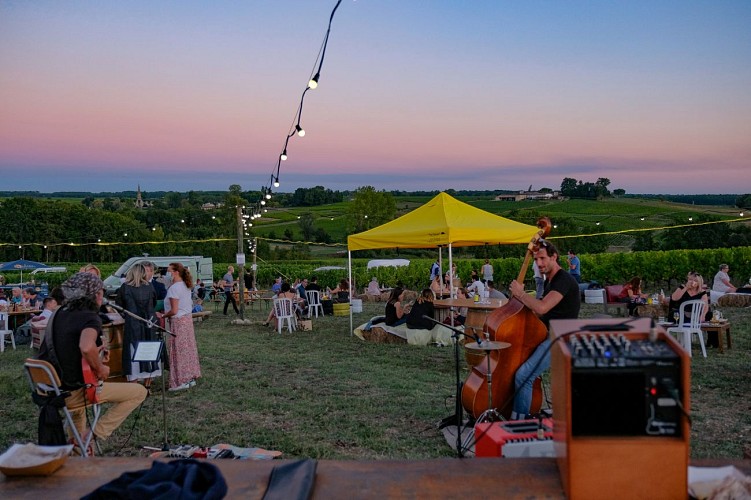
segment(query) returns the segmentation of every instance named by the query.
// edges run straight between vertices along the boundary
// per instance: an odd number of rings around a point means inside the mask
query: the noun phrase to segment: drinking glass
[[[674,314],[674,319],[676,326],[679,322],[679,314],[680,313],[676,312]]]

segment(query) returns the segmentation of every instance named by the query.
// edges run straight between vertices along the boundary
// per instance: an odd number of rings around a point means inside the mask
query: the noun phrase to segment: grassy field
[[[249,326],[234,326],[220,312],[195,327],[203,375],[194,389],[167,394],[169,441],[173,444],[209,445],[227,443],[282,451],[285,458],[308,457],[327,459],[415,459],[453,456],[437,426],[441,418],[453,413],[454,371],[452,348],[364,343],[349,333],[349,320],[345,317],[314,318],[314,331],[280,335],[261,324],[267,312],[255,309],[247,314],[255,323]],[[740,458],[751,446],[751,382],[747,373],[751,362],[751,309],[727,309],[723,311],[733,324],[733,349],[722,354],[711,348],[705,360],[696,348],[692,361],[691,400],[692,419],[691,456],[697,458]],[[22,369],[23,359],[32,353],[26,345],[0,354],[0,449],[4,449],[13,442],[35,441],[37,410],[31,401]],[[157,390],[146,401],[137,417],[132,415],[103,447],[104,455],[145,455],[142,445],[159,446],[162,440],[161,390]],[[366,304],[364,313],[354,315],[356,325],[383,311],[383,304]],[[601,311],[599,306],[585,305],[582,317]]]

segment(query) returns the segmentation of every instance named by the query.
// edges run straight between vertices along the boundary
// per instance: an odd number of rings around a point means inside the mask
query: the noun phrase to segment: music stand
[[[136,355],[145,356],[143,357],[153,356],[156,350],[157,360],[166,354],[166,347],[164,334],[168,334],[174,337],[175,335],[156,321],[144,318],[124,308],[106,300],[106,304],[121,313],[126,314],[132,318],[145,323],[150,329],[153,328],[155,333],[159,339],[158,341],[139,341],[132,357],[134,361],[154,361],[154,359],[135,359]],[[162,451],[169,451],[167,432],[166,389],[166,383],[164,369],[166,363],[162,363],[162,373],[161,377],[162,381],[162,401],[163,423],[163,438]],[[139,345],[143,343],[151,345],[145,345],[142,349]],[[152,344],[159,344],[158,347]]]

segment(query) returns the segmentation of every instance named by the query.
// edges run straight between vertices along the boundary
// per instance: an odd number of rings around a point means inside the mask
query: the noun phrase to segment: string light
[[[270,182],[268,190],[262,189],[262,195],[261,200],[257,203],[260,211],[260,206],[265,205],[265,200],[271,199],[270,191],[272,186],[277,189],[280,185],[280,171],[281,161],[288,161],[288,148],[290,139],[295,136],[303,138],[306,132],[302,127],[301,123],[304,101],[306,95],[309,90],[316,89],[319,85],[322,69],[333,20],[335,14],[342,1],[337,0],[331,12],[325,36],[314,67],[314,71],[311,71],[312,77],[309,78],[307,85],[302,94],[298,108],[295,114],[295,118],[294,125],[289,128],[282,150],[278,157],[275,172],[270,177]]]

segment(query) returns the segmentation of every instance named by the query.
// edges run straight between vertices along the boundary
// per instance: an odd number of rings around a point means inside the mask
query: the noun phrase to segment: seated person
[[[16,305],[21,305],[23,301],[22,291],[20,287],[13,287],[11,291],[11,294],[10,303]]]
[[[342,279],[336,288],[330,291],[331,296],[335,302],[341,303],[345,303],[349,302],[349,284],[346,279]]]
[[[407,327],[411,329],[420,329],[431,330],[436,324],[424,318],[423,316],[434,317],[433,291],[430,289],[425,288],[422,292],[413,305],[406,318]]]
[[[684,302],[692,300],[701,300],[706,304],[704,321],[709,321],[712,316],[709,305],[709,301],[708,292],[703,289],[704,285],[703,278],[697,273],[693,272],[689,272],[687,276],[686,283],[681,285],[671,294],[669,302],[669,314],[672,319],[679,311],[680,305]],[[685,317],[681,322],[686,322],[690,321],[690,317]]]
[[[716,292],[727,293],[732,293],[736,292],[736,288],[732,284],[728,273],[729,271],[729,266],[726,264],[720,264],[719,269],[715,276],[713,281],[712,290]]]
[[[303,304],[303,307],[307,307],[307,298],[306,291],[309,284],[307,279],[305,277],[298,285],[296,288],[296,292],[298,293],[300,299]]]
[[[300,316],[302,312],[300,305],[300,298],[297,293],[292,291],[289,283],[285,282],[280,285],[280,290],[276,297],[279,298],[286,298],[292,300],[293,308],[297,315]],[[276,319],[275,307],[272,307],[267,318],[266,322],[263,323],[263,326],[269,326],[272,320]]]
[[[474,267],[471,271],[470,280],[470,284],[474,282],[475,280],[479,280],[479,275],[477,269],[474,269]]]
[[[55,314],[52,334],[46,337],[40,348],[39,358],[52,363],[61,380],[61,388],[71,393],[66,399],[67,406],[81,406],[72,413],[74,423],[84,439],[86,435],[86,423],[84,385],[84,379],[82,369],[82,360],[86,360],[98,380],[105,381],[109,377],[110,369],[108,365],[109,355],[102,347],[102,325],[98,313],[99,308],[102,304],[104,286],[101,280],[93,274],[78,272],[64,282],[62,286],[65,297],[64,307]],[[141,384],[103,382],[98,394],[99,403],[114,403],[114,406],[101,416],[93,430],[94,438],[106,439],[114,432],[133,410],[143,402],[147,395],[147,391]],[[54,346],[54,351],[50,351],[50,345]]]
[[[43,301],[43,309],[41,313],[32,317],[30,321],[34,322],[35,326],[39,326],[39,322],[44,322],[45,325],[52,314],[59,306],[54,297],[48,296]]]
[[[278,294],[281,290],[282,286],[282,279],[281,277],[277,277],[277,279],[276,277],[273,286],[272,284],[271,290],[274,294]]]
[[[488,297],[492,299],[507,299],[507,296],[502,292],[496,289],[493,280],[488,280],[485,284],[488,291]]]
[[[457,326],[458,325],[464,325],[468,311],[468,307],[460,307],[453,311],[452,310],[452,314],[445,318],[443,322],[444,324]],[[464,299],[468,298],[465,289],[461,287],[457,289],[456,298],[459,299]]]
[[[33,309],[36,309],[38,305],[38,294],[36,290],[32,287],[27,287],[24,291],[23,295],[26,300],[25,305]]]
[[[404,289],[398,286],[392,290],[385,307],[385,323],[389,326],[397,326],[406,323],[407,318],[406,317],[407,312],[402,305],[402,301],[404,300]]]
[[[7,299],[6,298],[4,290],[0,289],[0,310],[6,310],[8,303]]]
[[[466,290],[467,294],[472,296],[476,293],[478,295],[482,298],[485,290],[485,286],[484,285],[475,272],[472,278],[472,283],[468,286]]]
[[[365,292],[368,295],[376,296],[380,296],[381,292],[380,287],[378,281],[376,277],[373,277],[370,282]]]
[[[321,292],[321,288],[317,281],[317,276],[313,275],[310,279],[306,287],[306,291],[310,290],[317,291]]]
[[[441,298],[449,294],[450,294],[450,290],[448,286],[447,286],[442,282],[442,278],[440,276],[436,276],[431,280],[430,288],[437,298]]]
[[[630,317],[636,315],[636,306],[646,303],[647,294],[641,292],[641,277],[634,277],[624,285],[621,292],[616,298],[617,302],[627,303]]]
[[[192,313],[202,312],[203,310],[203,305],[202,307],[203,300],[199,298],[198,298],[194,300],[193,306],[191,312]]]

